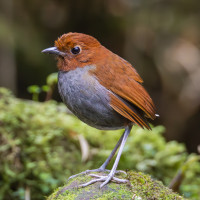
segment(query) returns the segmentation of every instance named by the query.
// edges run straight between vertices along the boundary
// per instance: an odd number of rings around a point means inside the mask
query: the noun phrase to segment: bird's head
[[[64,34],[55,41],[55,43],[54,47],[47,48],[42,51],[44,53],[53,54],[57,56],[58,61],[57,65],[59,70],[66,71],[72,70],[78,67],[83,67],[87,65],[90,65],[94,63],[94,60],[97,56],[98,52],[101,48],[101,44],[93,37],[85,34],[79,33],[67,33],[69,34]]]

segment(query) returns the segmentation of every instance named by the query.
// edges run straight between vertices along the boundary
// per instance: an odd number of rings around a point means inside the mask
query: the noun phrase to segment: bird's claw
[[[105,185],[111,181],[118,183],[126,183],[129,181],[125,179],[120,179],[113,176],[115,175],[110,174],[106,176],[102,176],[95,174],[91,174],[89,175],[98,179],[94,179],[86,183],[80,185],[79,187],[85,187],[91,184],[98,182],[103,182],[100,186],[100,188],[104,187]]]
[[[97,168],[99,169],[88,170],[81,172],[77,174],[73,175],[68,178],[68,181],[71,179],[83,174],[85,174],[85,175],[90,173],[93,172],[109,172],[111,171],[107,169]],[[122,170],[118,170],[114,173],[117,174],[122,173],[126,175],[128,174],[124,171]]]
[[[99,168],[97,169],[87,170],[71,176],[67,179],[69,180],[83,174],[85,174],[85,175],[90,173],[93,172],[110,172],[110,170]]]

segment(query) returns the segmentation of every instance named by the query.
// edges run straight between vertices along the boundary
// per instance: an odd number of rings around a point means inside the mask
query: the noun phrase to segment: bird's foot
[[[95,174],[91,174],[89,175],[98,179],[94,179],[86,183],[80,185],[79,187],[85,187],[94,183],[99,182],[103,182],[100,186],[101,189],[103,187],[111,181],[118,183],[126,183],[129,181],[125,179],[119,179],[121,178],[114,177],[114,173],[110,173],[107,175],[103,176]]]
[[[110,171],[110,170],[99,168],[97,169],[87,170],[71,176],[67,179],[69,180],[76,177],[80,175],[84,175],[83,174],[85,175],[88,174],[92,172],[103,172]]]
[[[81,175],[85,174],[85,175],[90,173],[97,172],[110,172],[110,170],[103,168],[100,167],[100,168],[89,170],[84,171],[74,175],[71,176],[67,179],[69,180],[78,176]],[[122,170],[118,170],[114,173],[116,174],[123,173],[126,175],[128,174],[124,171]]]

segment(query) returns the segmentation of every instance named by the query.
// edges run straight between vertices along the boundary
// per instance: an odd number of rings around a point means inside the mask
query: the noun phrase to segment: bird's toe
[[[86,183],[80,185],[79,187],[85,187],[94,183],[99,182],[103,182],[100,186],[100,188],[104,187],[106,185],[111,181],[117,183],[126,183],[129,181],[125,179],[121,179],[116,177],[115,178],[113,174],[109,174],[105,176],[101,175],[94,174],[90,174],[90,176],[94,177],[95,178],[97,179],[94,179]]]

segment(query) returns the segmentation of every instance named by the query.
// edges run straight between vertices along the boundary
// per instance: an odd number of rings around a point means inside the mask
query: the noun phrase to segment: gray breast
[[[60,71],[58,75],[58,84],[59,92],[63,101],[72,112],[81,120],[89,125],[99,129],[119,129],[124,127],[127,120],[111,108],[109,104],[110,99],[109,96],[109,91],[99,83],[97,79],[89,74],[89,70],[95,68],[95,66],[86,66],[83,68],[77,68],[68,72]]]

